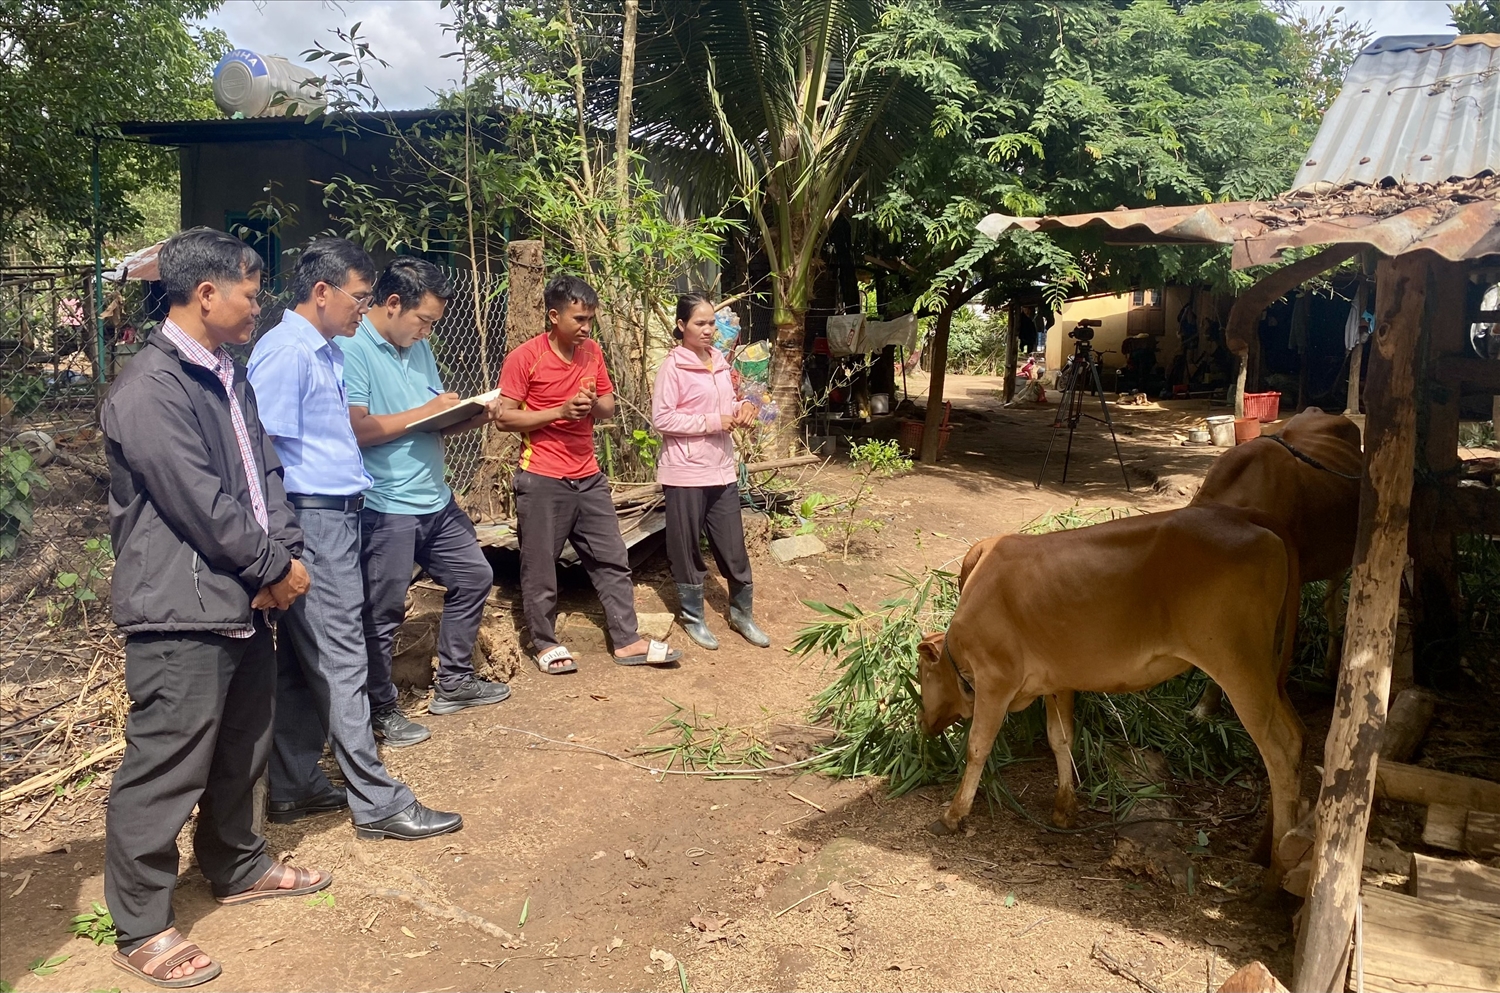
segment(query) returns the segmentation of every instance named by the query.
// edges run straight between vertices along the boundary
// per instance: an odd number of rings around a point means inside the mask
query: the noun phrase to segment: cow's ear
[[[918,645],[918,652],[919,658],[934,663],[939,659],[945,639],[945,633],[941,632],[927,634]]]

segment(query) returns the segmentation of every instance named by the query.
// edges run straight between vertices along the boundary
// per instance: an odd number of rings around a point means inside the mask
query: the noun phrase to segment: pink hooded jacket
[[[728,424],[739,404],[734,391],[729,363],[717,349],[711,350],[713,367],[711,372],[690,349],[678,345],[665,358],[656,376],[652,408],[652,423],[664,440],[658,460],[657,482],[667,486],[720,486],[735,482],[738,477],[734,445]]]

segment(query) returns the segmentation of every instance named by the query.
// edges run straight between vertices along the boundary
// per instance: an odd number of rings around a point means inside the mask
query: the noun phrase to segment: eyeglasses
[[[363,310],[369,310],[375,300],[375,295],[373,291],[357,295],[351,294],[346,290],[339,286],[328,284],[352,300]]]

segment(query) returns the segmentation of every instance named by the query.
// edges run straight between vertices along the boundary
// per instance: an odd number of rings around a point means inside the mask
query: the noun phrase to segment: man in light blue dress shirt
[[[312,591],[283,614],[278,629],[277,699],[272,757],[269,764],[271,821],[284,822],[348,806],[359,838],[416,840],[459,830],[461,816],[429,809],[389,773],[379,757],[373,733],[367,689],[368,662],[361,621],[364,591],[360,565],[359,513],[370,481],[350,424],[343,377],[343,355],[335,339],[352,335],[370,304],[375,268],[366,252],[343,239],[319,239],[304,249],[293,276],[293,304],[280,323],[256,343],[246,373],[260,400],[259,416],[284,466],[286,491],[304,532],[303,562],[312,578]],[[334,788],[317,765],[329,739],[348,785],[346,791]]]
[[[362,520],[362,560],[366,585],[364,628],[369,657],[369,695],[377,732],[388,746],[416,745],[431,734],[400,712],[391,672],[396,633],[404,621],[407,595],[415,563],[445,589],[443,616],[436,645],[439,662],[429,713],[440,715],[504,701],[511,693],[505,684],[478,678],[471,659],[494,575],[480,548],[472,521],[458,505],[445,479],[445,447],[439,432],[407,431],[408,424],[456,405],[460,396],[445,391],[428,338],[453,291],[442,271],[428,261],[400,257],[389,264],[376,282],[374,304],[345,349],[345,377],[351,423],[374,483],[366,493]],[[476,429],[491,420],[489,411],[442,431],[443,435]]]

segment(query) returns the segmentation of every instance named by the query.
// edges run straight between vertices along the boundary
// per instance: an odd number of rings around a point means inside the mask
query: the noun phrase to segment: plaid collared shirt
[[[214,373],[224,387],[228,398],[232,422],[247,480],[253,514],[260,527],[268,532],[268,515],[262,480],[251,437],[242,411],[233,391],[234,375],[234,360],[222,347],[211,352],[168,318],[159,329],[187,360]],[[255,634],[253,625],[224,632],[227,637],[248,638]]]

